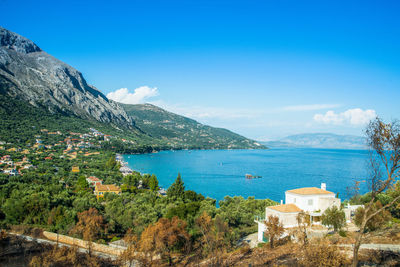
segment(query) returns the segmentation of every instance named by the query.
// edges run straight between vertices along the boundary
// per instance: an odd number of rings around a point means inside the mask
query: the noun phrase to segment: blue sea
[[[342,200],[349,198],[347,187],[353,186],[355,181],[361,181],[365,180],[368,151],[361,150],[318,149],[298,148],[274,148],[266,150],[197,150],[165,151],[157,153],[137,155],[124,155],[124,159],[132,169],[144,173],[155,174],[159,181],[159,185],[164,188],[168,188],[180,173],[184,182],[186,189],[190,189],[209,197],[221,200],[226,196],[242,196],[246,198],[253,195],[256,199],[264,199],[268,198],[277,201],[284,199],[284,191],[302,187],[319,187],[322,182],[327,184],[327,190],[337,193]],[[246,173],[263,177],[249,180],[245,178]],[[361,193],[366,191],[365,181],[361,185]]]

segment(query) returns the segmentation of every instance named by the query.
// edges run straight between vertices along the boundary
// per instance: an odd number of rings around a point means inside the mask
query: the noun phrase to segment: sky
[[[292,134],[321,132],[362,135],[367,121],[377,116],[389,121],[400,117],[400,1],[251,1],[218,1],[150,1],[48,1],[0,0],[0,25],[32,40],[45,51],[82,72],[87,81],[113,100],[128,103],[151,103],[209,125],[226,128],[250,138],[261,140],[275,140]]]

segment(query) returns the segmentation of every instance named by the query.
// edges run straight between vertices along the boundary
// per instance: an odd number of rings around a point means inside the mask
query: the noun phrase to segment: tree
[[[114,156],[110,156],[110,157],[106,163],[105,166],[106,169],[111,170],[115,170],[117,166],[117,163]]]
[[[204,211],[195,221],[195,228],[200,234],[199,242],[200,244],[201,252],[206,258],[207,256],[211,259],[208,261],[210,266],[222,266],[222,256],[230,246],[229,238],[229,234],[231,231],[226,222],[222,221],[218,215],[214,220]]]
[[[164,218],[160,218],[157,223],[149,226],[145,229],[141,235],[140,243],[140,247],[142,251],[147,252],[152,256],[154,252],[161,254],[162,258],[166,258],[168,262],[169,266],[172,266],[172,255],[171,255],[174,250],[181,251],[185,250],[188,248],[190,237],[186,230],[187,225],[185,221],[181,220],[177,217],[170,219]]]
[[[296,218],[298,226],[297,227],[294,231],[295,236],[297,236],[298,240],[302,242],[304,244],[302,245],[307,245],[307,230],[311,223],[310,215],[302,211],[300,211]]]
[[[273,248],[274,246],[275,239],[278,239],[284,232],[284,228],[282,224],[279,220],[279,217],[271,215],[270,215],[266,221],[264,221],[265,227],[266,225],[266,230],[264,234],[264,235],[269,237],[269,239],[270,247]]]
[[[393,205],[400,199],[400,195],[398,195],[385,205],[372,211],[378,195],[391,187],[399,176],[400,164],[400,125],[398,121],[395,121],[391,123],[384,123],[379,117],[370,122],[366,129],[367,143],[370,149],[369,158],[369,175],[367,178],[367,182],[371,195],[371,199],[364,207],[364,212],[359,220],[360,230],[355,239],[353,254],[353,261],[352,265],[355,267],[358,265],[358,252],[361,245],[362,238],[368,223],[374,216],[380,213],[385,209],[389,208]]]
[[[391,216],[389,211],[384,209],[382,209],[382,205],[380,201],[379,200],[374,203],[369,211],[369,214],[375,213],[377,210],[381,210],[380,212],[376,214],[366,223],[365,228],[369,230],[369,231],[373,231],[378,229],[384,225],[384,224],[390,220]],[[356,225],[360,227],[364,216],[365,210],[362,206],[356,210],[354,221]]]
[[[83,176],[79,176],[77,181],[76,186],[75,185],[77,191],[86,191],[89,187],[89,185],[85,177]]]
[[[180,173],[178,173],[178,175],[174,183],[168,188],[167,192],[167,196],[170,198],[175,199],[179,199],[177,198],[183,199],[185,191],[185,189],[183,181],[182,181]]]
[[[81,235],[85,240],[92,241],[98,238],[100,235],[104,225],[104,221],[103,216],[99,214],[97,209],[93,208],[90,208],[89,210],[78,213],[78,222],[75,226],[71,231],[71,233]]]
[[[145,261],[145,259],[142,254],[138,251],[140,250],[138,237],[133,233],[132,229],[128,229],[123,239],[127,245],[127,249],[120,255],[120,259],[124,262],[126,267],[127,266],[132,267],[136,265],[135,262],[139,260],[140,261]],[[143,264],[146,265],[151,265],[151,263],[147,262],[145,262],[149,264]]]
[[[345,213],[337,207],[333,206],[325,210],[325,211],[322,216],[322,224],[326,226],[330,226],[333,227],[335,232],[336,232],[344,227],[346,223]]]
[[[157,191],[159,189],[157,177],[153,174],[149,179],[149,189],[152,191]]]

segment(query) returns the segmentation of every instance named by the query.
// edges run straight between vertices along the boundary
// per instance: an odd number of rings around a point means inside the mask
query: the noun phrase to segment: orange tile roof
[[[108,185],[97,184],[95,188],[96,191],[121,191],[120,187],[117,186],[112,184]]]
[[[301,209],[294,204],[284,204],[280,205],[274,206],[269,206],[268,208],[281,212],[288,213],[298,212],[302,211]]]
[[[89,180],[94,181],[102,181],[102,180],[96,177],[92,176],[88,177]]]
[[[315,187],[304,187],[306,188],[301,188],[285,191],[288,192],[303,195],[307,195],[324,194],[333,194],[335,193],[325,190]]]

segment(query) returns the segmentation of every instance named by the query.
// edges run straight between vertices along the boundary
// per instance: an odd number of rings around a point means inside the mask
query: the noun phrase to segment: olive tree
[[[370,201],[365,204],[363,213],[359,220],[360,230],[355,239],[353,254],[353,261],[352,265],[355,267],[358,265],[358,254],[364,233],[369,221],[382,212],[396,203],[400,198],[400,194],[385,205],[377,208],[375,203],[379,194],[391,188],[400,174],[400,125],[398,121],[394,121],[391,123],[384,123],[379,117],[370,122],[366,129],[367,144],[369,148],[369,174],[366,180],[370,191],[371,197]]]
[[[322,216],[322,223],[323,225],[333,227],[334,231],[336,232],[344,227],[346,223],[345,214],[343,210],[341,210],[335,206],[334,206],[325,210],[325,211]]]

